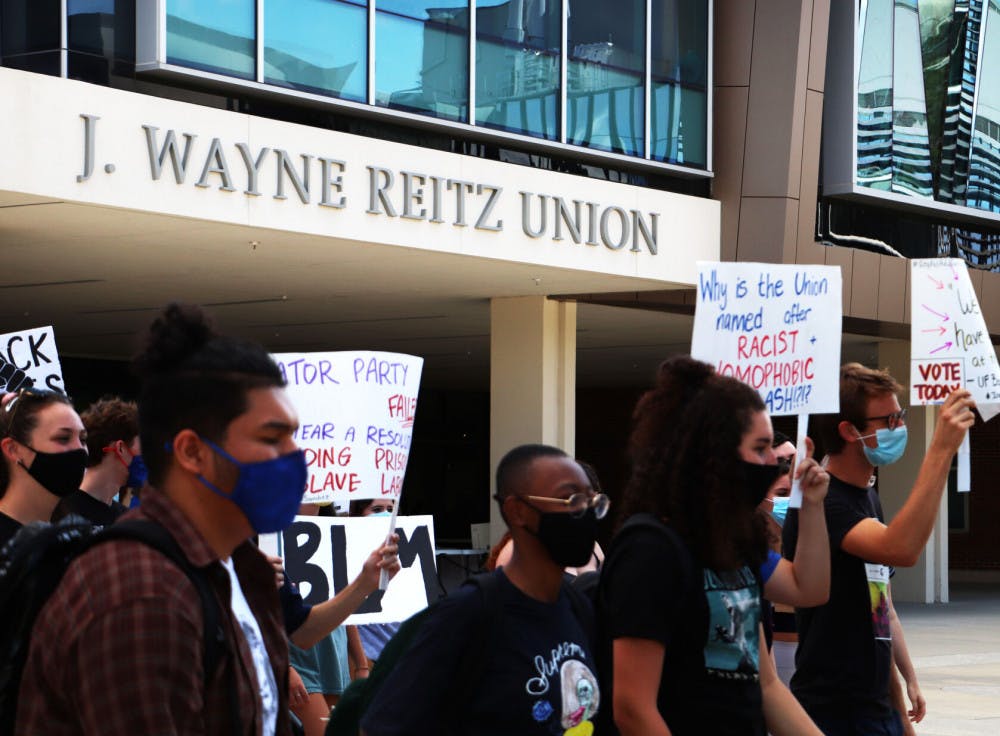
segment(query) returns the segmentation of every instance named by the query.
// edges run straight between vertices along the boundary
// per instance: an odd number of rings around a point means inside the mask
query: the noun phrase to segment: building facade
[[[996,89],[1000,70],[1000,14],[996,2],[628,0],[610,6],[594,0],[0,0],[0,85],[6,105],[0,120],[0,252],[5,257],[0,332],[53,324],[72,393],[85,396],[130,385],[122,367],[133,334],[168,299],[208,304],[223,325],[280,351],[366,348],[422,354],[426,376],[403,504],[435,515],[443,539],[468,537],[468,524],[498,518],[489,501],[490,468],[514,444],[533,440],[554,443],[596,464],[613,496],[624,480],[624,448],[630,407],[664,356],[689,349],[697,260],[840,264],[844,277],[844,356],[908,373],[908,256],[957,255],[967,259],[994,342],[1000,330]],[[947,599],[949,565],[979,576],[1000,569],[1000,549],[979,526],[995,516],[985,482],[997,468],[998,431],[985,424],[973,432],[973,494],[954,498],[919,567],[896,578],[901,598]],[[879,480],[888,511],[898,508],[920,461],[914,449]],[[923,442],[933,410],[915,410],[910,435]]]

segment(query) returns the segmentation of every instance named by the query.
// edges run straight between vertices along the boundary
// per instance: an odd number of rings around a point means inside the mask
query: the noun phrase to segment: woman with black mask
[[[4,397],[0,409],[1,449],[4,460],[0,465],[0,549],[23,525],[36,521],[48,522],[59,500],[79,489],[83,478],[87,459],[86,431],[69,398],[60,392],[27,387]]]
[[[717,375],[711,366],[685,356],[671,359],[660,366],[656,386],[638,401],[629,448],[633,468],[624,499],[624,523],[613,542],[603,568],[599,598],[610,643],[612,680],[601,687],[612,690],[613,718],[622,735],[663,736],[711,733],[715,736],[816,735],[820,733],[777,676],[760,629],[761,596],[769,553],[766,520],[756,509],[780,471],[772,446],[773,430],[759,393],[737,380]],[[826,485],[829,477],[809,458],[796,471],[803,486]]]

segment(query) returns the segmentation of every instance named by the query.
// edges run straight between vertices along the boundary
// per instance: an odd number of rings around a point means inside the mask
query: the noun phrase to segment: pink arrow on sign
[[[943,282],[929,275],[928,276],[928,277],[931,281],[935,283],[938,290],[943,290],[944,286]]]
[[[920,330],[925,333],[932,332],[937,332],[941,337],[947,330],[942,326],[938,326],[940,327],[935,328]]]
[[[935,349],[930,351],[930,355],[943,350],[952,348],[953,342],[949,341],[943,345]]]
[[[941,318],[945,321],[947,321],[951,318],[946,314],[942,314],[930,308],[926,305],[922,304],[921,306],[928,311],[936,316]]]

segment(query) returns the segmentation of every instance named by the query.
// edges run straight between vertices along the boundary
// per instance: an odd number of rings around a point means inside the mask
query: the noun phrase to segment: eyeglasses
[[[582,517],[588,509],[593,508],[596,518],[601,519],[605,517],[610,507],[610,498],[602,493],[592,495],[584,493],[574,493],[568,498],[560,498],[529,495],[517,495],[518,498],[539,502],[555,503],[568,507],[570,515],[576,518]]]
[[[886,421],[888,430],[893,430],[903,425],[907,411],[906,409],[901,409],[900,411],[881,416],[869,417],[865,417],[866,421]]]

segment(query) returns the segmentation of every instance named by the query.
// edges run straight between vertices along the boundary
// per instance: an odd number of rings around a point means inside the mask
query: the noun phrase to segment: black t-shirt
[[[112,524],[127,510],[123,505],[116,501],[112,500],[111,504],[106,504],[83,490],[77,490],[60,500],[55,509],[51,518],[51,522],[57,522],[61,519],[71,514],[80,516],[96,525],[105,526]]]
[[[472,628],[485,621],[483,594],[473,586],[465,586],[441,602],[420,628],[406,653],[399,659],[370,706],[361,727],[368,736],[412,736],[416,734],[449,734],[449,718],[457,711],[462,713],[456,732],[468,736],[560,736],[583,723],[591,722],[603,699],[595,676],[596,668],[587,637],[575,615],[566,590],[561,591],[557,602],[548,604],[526,596],[508,580],[502,571],[497,569],[499,614],[495,616],[496,630],[488,634],[487,661],[481,670],[481,679],[465,704],[456,703],[454,698],[461,689],[455,680],[462,656],[474,634]],[[576,732],[588,732],[587,724]]]
[[[660,712],[674,736],[711,734],[715,736],[765,735],[759,675],[760,582],[749,566],[733,571],[718,572],[698,566],[678,535],[664,524],[664,532],[648,528],[636,528],[622,533],[612,546],[602,572],[602,597],[604,619],[610,638],[636,638],[653,640],[664,644],[665,654],[657,704]],[[605,684],[605,698],[612,698],[610,688]]]
[[[872,489],[852,486],[832,476],[825,502],[826,522],[831,544],[831,584],[829,602],[816,608],[797,609],[799,643],[796,655],[796,669],[790,688],[808,712],[820,715],[834,713],[859,717],[886,717],[892,713],[888,692],[891,649],[887,594],[889,567],[879,564],[871,564],[842,550],[840,546],[847,533],[865,518],[884,519],[878,497]],[[798,529],[798,509],[790,509],[783,531],[785,556],[794,559]]]
[[[0,511],[0,551],[7,543],[23,526],[20,522],[5,514]]]

